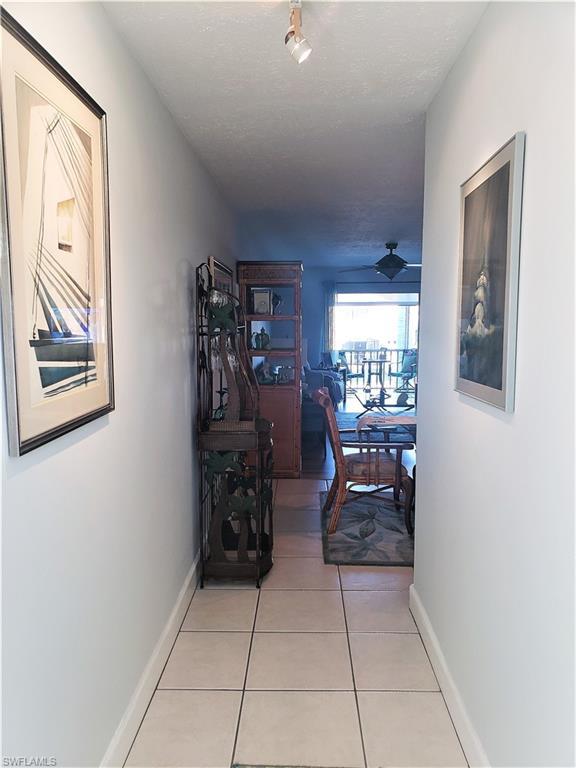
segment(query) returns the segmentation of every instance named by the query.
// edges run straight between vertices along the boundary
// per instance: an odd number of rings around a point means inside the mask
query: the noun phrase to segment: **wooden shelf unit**
[[[264,350],[260,349],[253,349],[249,350],[249,355],[255,357],[295,357],[298,352],[294,349],[268,349]]]
[[[240,292],[240,300],[245,310],[248,326],[247,335],[249,339],[260,323],[265,323],[273,341],[275,323],[293,322],[294,342],[293,348],[249,349],[250,358],[293,359],[294,380],[288,383],[260,384],[260,414],[273,423],[272,434],[274,449],[274,477],[300,478],[301,466],[301,387],[302,349],[301,307],[302,263],[298,261],[281,262],[241,261],[238,265],[238,280]],[[278,289],[292,299],[292,305],[286,313],[272,314],[256,314],[251,311],[251,288]]]
[[[263,321],[278,320],[298,320],[298,316],[293,314],[287,315],[271,315],[253,314],[251,315],[246,315],[246,319],[253,322]]]

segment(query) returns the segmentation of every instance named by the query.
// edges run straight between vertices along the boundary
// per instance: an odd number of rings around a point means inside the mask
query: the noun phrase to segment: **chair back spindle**
[[[328,434],[337,471],[344,469],[344,455],[339,433],[336,417],[331,399],[326,388],[319,388],[312,393],[312,400],[323,408],[328,429]]]

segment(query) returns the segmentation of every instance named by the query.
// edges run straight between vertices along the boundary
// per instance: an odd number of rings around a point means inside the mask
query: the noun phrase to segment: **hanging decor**
[[[233,271],[227,265],[210,256],[208,264],[214,287],[220,289],[224,290],[230,293],[234,294],[234,284]]]
[[[507,411],[514,409],[516,337],[522,189],[525,134],[518,133],[461,186],[461,228],[456,390]]]
[[[11,455],[23,454],[110,411],[114,408],[110,299],[106,131],[105,113],[80,86],[3,8],[1,18],[2,82],[3,207],[2,278],[3,325],[8,403],[9,446]]]

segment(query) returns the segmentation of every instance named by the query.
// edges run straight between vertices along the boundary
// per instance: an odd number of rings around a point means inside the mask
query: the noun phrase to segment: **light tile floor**
[[[307,766],[325,768],[432,767],[448,768],[467,765],[435,677],[408,606],[408,591],[413,569],[324,565],[322,557],[318,493],[327,486],[322,479],[278,480],[275,503],[275,565],[258,591],[251,583],[211,582],[196,592],[127,760],[128,766],[179,766],[187,768],[228,768],[232,766]]]

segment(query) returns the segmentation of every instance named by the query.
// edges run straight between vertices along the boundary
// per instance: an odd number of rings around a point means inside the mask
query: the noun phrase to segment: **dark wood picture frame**
[[[114,390],[110,266],[110,242],[106,113],[70,74],[5,10],[1,8],[2,70],[0,166],[2,315],[8,422],[9,453],[13,456],[22,455],[114,410]],[[66,226],[69,233],[77,231],[77,220],[83,219],[83,238],[76,238],[77,250],[84,258],[88,284],[81,284],[76,275],[66,270],[60,257],[73,247],[64,239],[56,244],[57,258],[39,237],[38,254],[44,254],[48,263],[33,276],[35,296],[44,313],[48,329],[36,331],[36,321],[32,340],[22,319],[26,300],[23,295],[27,230],[24,206],[11,182],[22,173],[22,160],[16,139],[24,130],[19,123],[23,113],[31,124],[32,106],[25,114],[16,98],[25,88],[30,104],[54,111],[54,120],[45,131],[45,146],[51,145],[58,155],[58,130],[68,139],[67,150],[84,149],[82,170],[68,176],[71,189],[89,189],[89,195],[74,195],[64,203],[73,204],[63,215],[52,206],[60,241],[60,225]],[[45,180],[37,213],[42,223],[48,205],[44,196]],[[59,161],[63,178],[69,171],[61,154]],[[33,152],[32,133],[29,129],[28,156]],[[90,124],[90,129],[77,118],[82,114]],[[44,159],[43,178],[48,176]],[[78,328],[72,328],[71,317]]]
[[[234,279],[234,273],[232,269],[222,262],[213,257],[209,257],[209,269],[212,281],[212,285],[216,288],[226,291],[232,294],[236,294]]]

